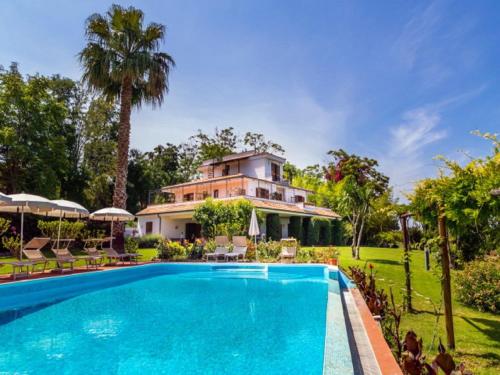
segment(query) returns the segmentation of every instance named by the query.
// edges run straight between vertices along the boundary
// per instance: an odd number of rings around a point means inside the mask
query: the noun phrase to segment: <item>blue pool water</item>
[[[323,267],[263,266],[241,267],[201,265],[153,265],[120,270],[19,283],[0,287],[0,374],[81,374],[85,373],[122,374],[324,374],[325,343],[329,339],[327,331],[327,307],[336,311],[334,332],[341,332],[328,355],[339,356],[340,361],[350,363],[350,355],[341,314],[340,298],[332,302],[332,282],[334,282],[333,294],[339,294],[338,281],[332,279]],[[325,372],[333,373],[337,360],[333,360]]]

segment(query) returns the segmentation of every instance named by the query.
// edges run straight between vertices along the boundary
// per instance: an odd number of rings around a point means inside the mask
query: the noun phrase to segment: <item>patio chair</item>
[[[104,239],[90,238],[84,240],[84,252],[88,255],[84,259],[86,263],[87,268],[93,267],[97,269],[102,263],[104,257],[101,253],[98,248],[102,243]]]
[[[230,243],[228,237],[226,236],[216,236],[215,238],[216,248],[214,252],[205,254],[206,259],[207,261],[211,258],[212,258],[217,261],[219,258],[225,259],[225,255],[229,252],[229,247]]]
[[[75,240],[71,239],[60,239],[58,240],[53,240],[51,248],[52,253],[56,256],[56,264],[58,269],[62,272],[66,271],[66,270],[70,271],[74,271],[74,263],[79,259],[69,252],[69,248],[70,244]],[[66,264],[70,267],[66,269],[65,266]]]
[[[25,244],[22,252],[24,256],[28,259],[32,266],[32,272],[35,272],[35,267],[40,264],[44,265],[43,266],[42,273],[45,272],[49,259],[46,258],[40,250],[50,242],[50,238],[35,237]]]
[[[297,241],[294,239],[282,239],[281,242],[281,250],[280,257],[279,255],[280,260],[289,260],[291,261],[295,259],[297,252]]]
[[[238,261],[241,257],[242,260],[245,259],[246,254],[247,250],[247,240],[246,236],[233,236],[233,248],[232,252],[225,254],[225,258],[227,261],[230,260],[234,260]]]
[[[108,259],[109,259],[110,263],[117,263],[121,261],[123,263],[128,260],[131,265],[133,261],[134,262],[136,263],[138,262],[138,258],[141,254],[127,253],[119,253],[111,247],[104,247],[103,244],[107,242],[110,244],[111,238],[109,237],[103,239],[101,246],[102,252],[103,250],[105,254]]]

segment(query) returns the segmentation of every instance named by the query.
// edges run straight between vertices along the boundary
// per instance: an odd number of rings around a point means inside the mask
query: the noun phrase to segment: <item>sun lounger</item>
[[[58,240],[53,240],[51,250],[56,257],[56,262],[58,269],[62,272],[67,271],[73,271],[74,267],[74,263],[79,259],[70,253],[69,248],[70,244],[75,240],[71,239],[60,239]],[[67,264],[69,267],[67,270],[64,266]]]
[[[280,259],[283,260],[291,260],[295,259],[297,251],[297,241],[293,239],[282,239],[281,242],[281,250]]]
[[[32,266],[32,272],[34,272],[37,265],[42,264],[43,266],[42,272],[44,272],[46,268],[49,259],[46,258],[40,250],[50,242],[50,238],[35,237],[24,245],[23,251],[23,255],[28,259]]]
[[[106,256],[110,261],[112,263],[117,263],[121,261],[123,263],[128,260],[131,264],[133,262],[137,263],[138,262],[138,258],[141,254],[125,253],[118,253],[117,251],[110,247],[105,247],[101,245],[101,247],[104,252]],[[111,238],[105,238],[102,243],[109,242],[110,242]]]
[[[103,257],[101,253],[98,248],[102,243],[104,239],[91,239],[93,238],[84,240],[84,250],[87,255],[84,259],[85,259],[87,268],[92,267],[98,268],[102,263]]]
[[[233,236],[233,247],[234,245],[232,252],[225,254],[225,259],[229,261],[230,260],[236,261],[240,259],[244,259],[246,255],[247,249],[247,240],[246,236]]]
[[[229,252],[229,240],[227,236],[216,236],[215,238],[216,248],[214,252],[205,254],[206,259],[207,261],[212,258],[215,260],[221,259],[225,259],[225,255]]]

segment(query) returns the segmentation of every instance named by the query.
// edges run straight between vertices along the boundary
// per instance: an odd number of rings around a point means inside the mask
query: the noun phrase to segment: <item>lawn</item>
[[[138,251],[142,256],[138,259],[141,261],[149,261],[157,256],[157,252],[156,249],[139,249]],[[12,268],[8,265],[0,265],[0,274],[9,274],[12,272]],[[75,267],[85,266],[85,261],[81,260],[75,262]],[[0,258],[1,261],[9,262],[10,261],[15,261],[16,259],[12,257]],[[56,267],[55,261],[49,261],[48,266],[48,270]],[[44,251],[44,253],[49,260],[54,258],[52,254]],[[75,255],[85,255],[85,253],[81,252],[82,253],[74,252]]]
[[[500,315],[488,313],[483,313],[463,305],[454,299],[453,305],[456,345],[455,358],[457,362],[465,362],[470,369],[476,374],[498,374],[500,366]],[[404,315],[402,321],[402,327],[404,331],[412,329],[423,338],[425,350],[428,354],[429,359],[433,358],[440,337],[446,342],[443,316],[437,322],[434,313],[434,304],[439,309],[441,302],[441,289],[436,267],[432,266],[430,271],[425,271],[424,260],[424,255],[422,251],[411,251],[411,263],[413,298],[413,303],[416,313]],[[361,248],[361,261],[352,260],[350,248],[341,247],[339,260],[341,267],[346,268],[352,265],[364,267],[366,263],[372,263],[375,267],[376,276],[379,288],[383,288],[388,291],[392,288],[397,303],[401,303],[404,289],[404,275],[401,249],[369,248]],[[431,348],[434,339],[434,344]]]
[[[455,329],[456,345],[455,358],[457,362],[466,362],[467,366],[476,374],[486,375],[497,374],[500,363],[500,316],[489,313],[482,313],[476,310],[465,306],[455,300],[453,306]],[[435,304],[439,310],[441,299],[440,283],[436,267],[432,266],[431,271],[426,271],[424,267],[424,256],[422,251],[412,251],[411,256],[412,283],[413,291],[413,303],[416,313],[404,315],[402,323],[403,332],[412,329],[423,338],[425,351],[430,359],[436,351],[439,336],[445,341],[444,322],[442,315],[437,322],[433,311]],[[372,263],[375,267],[378,286],[388,291],[392,288],[397,303],[401,304],[404,285],[404,273],[401,261],[402,257],[402,249],[366,248],[361,249],[361,261],[352,259],[349,247],[340,247],[340,265],[344,268],[355,264],[363,267],[368,263]],[[156,256],[156,249],[142,249],[138,251],[143,254],[142,260],[149,260]],[[0,267],[0,273],[10,273],[10,266]],[[11,257],[2,260],[13,260]]]

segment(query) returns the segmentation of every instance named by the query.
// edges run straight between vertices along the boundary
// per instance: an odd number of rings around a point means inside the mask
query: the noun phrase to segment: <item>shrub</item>
[[[266,234],[268,238],[275,241],[279,241],[282,237],[281,227],[281,223],[278,214],[268,214],[266,217]]]
[[[137,251],[139,247],[139,242],[137,238],[131,237],[126,237],[125,240],[125,252],[128,253],[137,253]]]
[[[317,236],[317,241],[315,237],[316,242],[314,245],[321,245],[323,246],[331,244],[331,233],[330,220],[321,218],[313,218],[312,221],[314,225],[314,236]]]
[[[381,247],[396,248],[403,242],[403,239],[402,232],[398,230],[392,230],[394,231],[389,231],[381,232],[375,235],[374,238],[377,246]]]
[[[81,239],[83,235],[86,225],[83,221],[78,221],[70,222],[62,219],[61,224],[60,238],[65,239]],[[40,230],[44,236],[53,239],[57,239],[58,235],[59,227],[59,221],[45,221],[39,220],[37,225]]]
[[[13,236],[8,236],[2,237],[2,244],[5,249],[9,250],[12,256],[17,258],[19,257],[20,245],[21,244],[20,237],[19,235],[15,235]]]
[[[158,234],[148,234],[138,238],[138,248],[144,249],[145,248],[155,248],[158,243],[158,242],[163,240],[162,236]]]
[[[166,239],[162,239],[164,240],[158,241],[156,248],[161,259],[172,260],[185,258],[187,254],[187,250],[185,246],[178,242],[172,241]]]
[[[10,224],[10,220],[3,218],[0,217],[0,236],[4,234],[9,228]]]
[[[302,236],[303,232],[302,227],[302,218],[298,216],[292,216],[291,218],[290,216],[290,221],[288,227],[288,236],[296,239],[302,242]]]
[[[498,312],[500,309],[500,264],[498,256],[490,256],[481,260],[477,260],[467,263],[462,271],[458,273],[455,280],[455,284],[457,293],[457,298],[466,305],[474,306],[481,311],[487,311]]]
[[[257,250],[259,261],[266,260],[264,261],[272,262],[277,260],[281,252],[281,246],[280,242],[276,241],[262,241],[257,244]]]
[[[319,240],[319,226],[317,225],[315,220],[310,219],[308,222],[307,226],[307,230],[306,243],[308,246],[313,246],[318,244]]]
[[[235,201],[228,202],[218,201],[209,198],[202,204],[197,207],[192,217],[202,226],[202,232],[205,237],[213,239],[216,234],[235,235],[242,235],[247,233],[253,207],[250,201],[243,199],[239,199]]]

